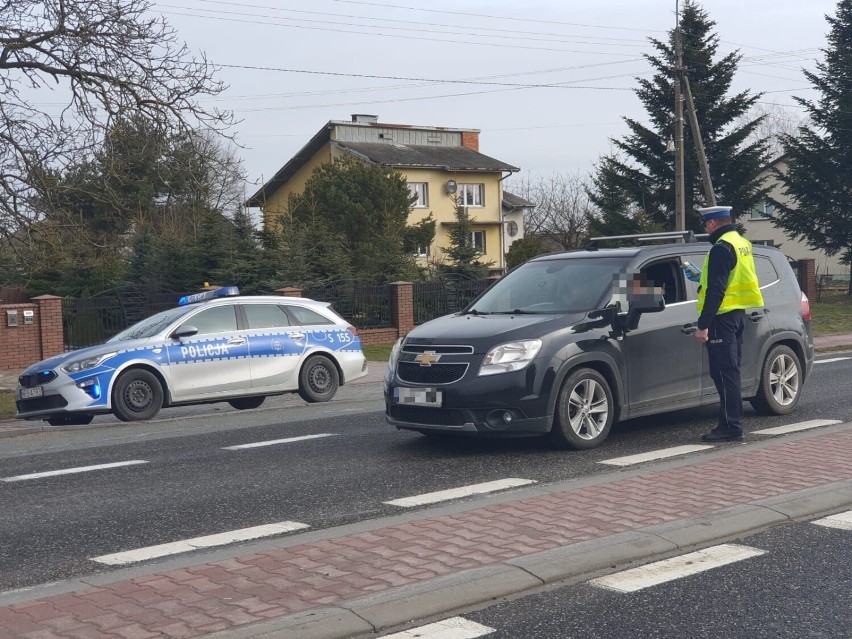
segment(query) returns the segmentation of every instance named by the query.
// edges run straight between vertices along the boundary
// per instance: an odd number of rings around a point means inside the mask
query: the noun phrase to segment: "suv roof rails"
[[[653,233],[612,236],[595,237],[589,239],[586,246],[586,250],[598,250],[598,242],[608,241],[627,240],[631,240],[637,244],[645,242],[664,240],[674,240],[678,239],[686,243],[693,243],[697,241],[696,236],[692,230],[685,231]]]

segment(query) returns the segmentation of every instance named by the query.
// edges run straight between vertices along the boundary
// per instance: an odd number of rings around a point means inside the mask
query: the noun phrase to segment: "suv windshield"
[[[138,322],[115,335],[107,341],[108,343],[117,342],[135,339],[142,339],[152,337],[161,332],[164,328],[196,307],[189,305],[166,310]]]
[[[555,313],[586,312],[599,308],[604,296],[608,299],[612,291],[614,274],[623,269],[624,261],[604,258],[567,258],[562,257],[550,260],[539,260],[525,263],[501,279],[466,311],[472,313]]]

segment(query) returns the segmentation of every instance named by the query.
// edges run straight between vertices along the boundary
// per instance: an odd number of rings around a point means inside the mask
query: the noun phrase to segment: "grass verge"
[[[10,419],[15,416],[16,412],[14,397],[14,393],[9,391],[0,391],[0,419]]]

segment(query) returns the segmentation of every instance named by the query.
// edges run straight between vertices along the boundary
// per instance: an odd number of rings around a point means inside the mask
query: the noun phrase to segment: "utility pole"
[[[691,129],[693,133],[698,159],[702,177],[707,206],[716,206],[716,200],[702,139],[700,133],[696,111],[689,83],[688,77],[684,74],[683,78]]]
[[[681,35],[678,1],[676,4],[676,26],[675,37],[676,63],[674,83],[675,103],[675,231],[685,231],[685,180],[684,175],[683,104],[682,87],[683,69]]]

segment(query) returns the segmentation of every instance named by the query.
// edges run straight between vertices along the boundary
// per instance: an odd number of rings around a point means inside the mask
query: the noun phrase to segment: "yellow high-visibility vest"
[[[733,310],[760,307],[764,304],[755,269],[751,243],[735,231],[729,231],[721,236],[718,241],[724,241],[731,245],[734,249],[737,261],[730,274],[727,287],[717,314],[722,314]],[[704,305],[709,267],[709,252],[705,257],[701,274],[697,305],[698,314],[702,312]]]

